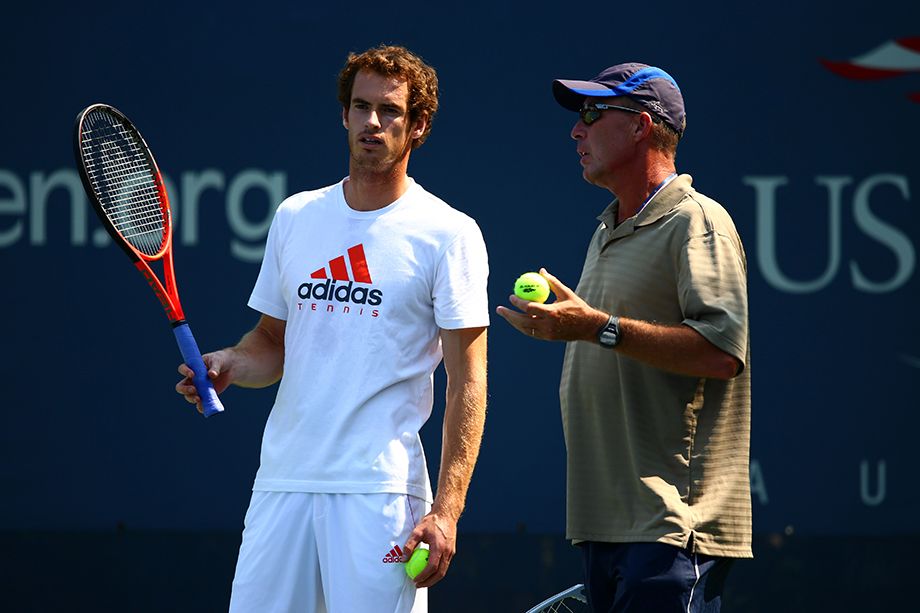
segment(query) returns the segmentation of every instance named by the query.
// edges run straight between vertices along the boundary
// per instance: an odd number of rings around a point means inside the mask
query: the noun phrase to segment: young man
[[[339,94],[350,151],[349,176],[333,186],[294,195],[280,205],[269,233],[264,259],[249,305],[263,314],[257,325],[236,346],[204,356],[218,393],[230,385],[261,387],[281,382],[264,434],[260,466],[247,516],[231,600],[231,611],[419,612],[427,610],[426,589],[444,577],[456,547],[456,528],[480,445],[486,401],[487,256],[476,222],[424,190],[406,174],[410,153],[425,141],[438,106],[436,71],[403,47],[383,46],[349,57],[339,77]],[[443,358],[448,378],[438,490],[433,502],[419,430],[432,412],[432,373]],[[402,563],[421,542],[430,546],[429,565],[411,582]],[[177,391],[197,404],[189,369],[182,364]]]
[[[509,298],[523,313],[499,306],[497,312],[528,337],[567,341],[560,392],[567,453],[567,536],[583,548],[589,602],[595,611],[718,611],[729,561],[751,556],[751,517],[749,476],[750,378],[745,253],[731,218],[721,205],[693,189],[691,176],[675,174],[676,147],[686,125],[683,98],[672,76],[657,68],[635,63],[612,66],[590,81],[555,80],[552,88],[557,102],[580,115],[572,131],[585,180],[614,194],[590,243],[581,279],[574,292],[543,269],[557,300],[547,305]]]

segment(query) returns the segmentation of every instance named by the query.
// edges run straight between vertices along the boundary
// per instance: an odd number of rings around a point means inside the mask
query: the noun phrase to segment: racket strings
[[[103,208],[108,218],[123,237],[143,253],[154,256],[160,249],[163,241],[163,215],[157,187],[152,172],[143,155],[132,142],[129,152],[134,158],[128,158],[120,142],[97,140],[99,147],[94,157],[91,140],[89,160],[99,160],[99,165],[89,164],[91,182],[98,186]]]
[[[166,213],[161,199],[155,171],[149,162],[138,136],[126,127],[115,117],[103,111],[95,111],[86,116],[81,132],[81,148],[87,175],[106,216],[117,232],[141,253],[152,256],[160,252],[167,237],[166,229]]]

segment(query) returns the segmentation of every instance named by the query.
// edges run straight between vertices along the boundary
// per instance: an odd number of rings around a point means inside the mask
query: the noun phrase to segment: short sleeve
[[[281,320],[288,320],[288,308],[282,291],[281,266],[282,245],[281,236],[284,232],[281,228],[283,211],[279,209],[272,222],[266,242],[265,250],[259,274],[248,302],[248,306],[262,313]]]
[[[490,322],[488,305],[487,282],[489,273],[487,251],[480,229],[474,221],[469,220],[443,251],[436,266],[432,297],[436,324],[443,329],[457,329],[488,326]]]
[[[694,329],[717,347],[740,360],[743,365],[746,360],[748,331],[747,269],[743,250],[734,237],[714,231],[688,239],[682,251],[678,284],[681,308],[685,319],[682,323]]]

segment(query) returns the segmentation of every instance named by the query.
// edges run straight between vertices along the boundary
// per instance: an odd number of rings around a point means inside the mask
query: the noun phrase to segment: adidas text
[[[353,281],[349,281],[346,285],[336,285],[335,281],[328,279],[322,283],[313,283],[309,282],[301,284],[298,289],[298,296],[302,299],[323,300],[341,302],[351,302],[357,304],[366,304],[372,306],[381,305],[383,294],[380,289],[369,289],[360,285],[355,287]]]

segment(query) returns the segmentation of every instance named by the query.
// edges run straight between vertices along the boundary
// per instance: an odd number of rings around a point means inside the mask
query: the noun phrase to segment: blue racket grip
[[[200,351],[187,323],[183,323],[173,328],[177,342],[186,365],[190,367],[194,374],[193,383],[202,402],[204,416],[208,417],[216,413],[224,412],[224,408],[207,374],[207,368],[203,361]]]

